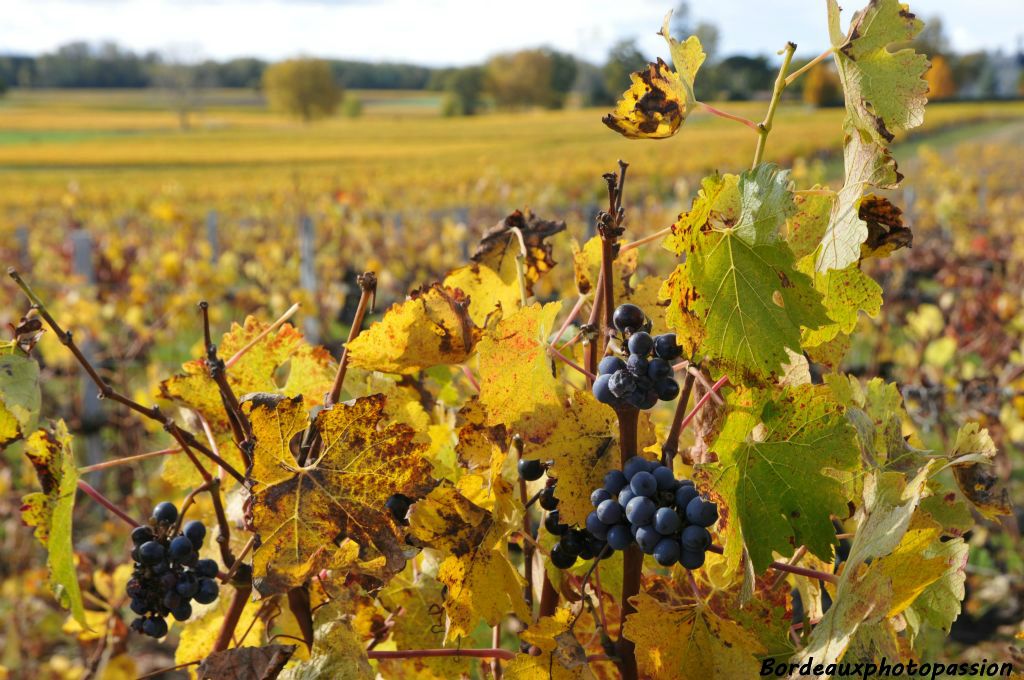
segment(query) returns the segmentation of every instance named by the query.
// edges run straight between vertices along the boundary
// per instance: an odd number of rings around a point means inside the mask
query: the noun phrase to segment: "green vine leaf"
[[[36,427],[41,401],[38,364],[19,347],[16,341],[0,342],[0,451],[10,444],[23,438]]]
[[[35,536],[47,550],[47,563],[50,574],[50,587],[59,602],[70,611],[75,621],[88,629],[75,563],[72,533],[73,513],[78,480],[78,471],[75,464],[71,437],[63,420],[55,423],[51,430],[40,429],[30,435],[26,443],[25,453],[35,470],[43,491],[23,496],[21,512],[25,525],[35,527]]]
[[[735,570],[745,548],[756,572],[762,572],[772,562],[774,552],[790,556],[801,544],[819,558],[831,560],[836,539],[831,516],[846,517],[849,499],[836,475],[857,470],[860,458],[854,430],[843,414],[843,408],[824,386],[802,385],[774,391],[741,389],[729,394],[725,421],[712,449],[719,459],[706,469],[715,489],[724,499],[727,511],[723,537],[728,565]]]

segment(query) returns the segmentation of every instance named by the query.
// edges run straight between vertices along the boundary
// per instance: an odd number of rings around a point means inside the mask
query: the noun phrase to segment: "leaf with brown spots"
[[[586,652],[570,628],[573,613],[567,608],[559,608],[550,616],[544,616],[521,633],[522,640],[538,648],[541,653],[535,656],[519,653],[506,667],[504,677],[510,680],[593,680],[595,676],[589,665]]]
[[[514,285],[518,289],[515,259],[521,252],[520,241],[512,229],[519,229],[526,247],[526,259],[524,263],[524,276],[528,294],[532,294],[533,286],[541,276],[552,269],[556,263],[552,256],[552,247],[547,239],[565,230],[565,221],[552,221],[541,219],[529,211],[523,212],[516,210],[488,230],[483,236],[471,259],[490,268],[508,285]]]
[[[481,333],[469,316],[469,301],[462,291],[435,283],[430,286],[414,291],[406,301],[392,305],[381,319],[348,344],[351,366],[389,373],[411,374],[440,364],[458,364],[464,362],[472,352]]]
[[[41,404],[41,394],[39,380],[39,365],[14,341],[0,343],[0,451],[9,444],[25,437],[35,428]]]
[[[340,537],[346,536],[362,547],[360,557],[383,555],[388,570],[393,573],[403,568],[406,558],[402,535],[384,504],[390,496],[400,493],[414,500],[423,497],[433,486],[430,463],[421,456],[425,446],[414,443],[414,432],[408,425],[384,421],[385,398],[375,394],[319,411],[313,425],[323,440],[320,456],[300,466],[293,453],[298,435],[310,426],[302,397],[285,399],[275,404],[246,402],[256,441],[253,470],[253,522],[259,543],[254,555],[254,586],[263,595],[281,592],[302,583],[313,572],[327,564]]]
[[[35,528],[35,535],[46,549],[50,587],[58,601],[69,610],[74,620],[87,627],[86,617],[75,562],[72,531],[73,515],[78,479],[78,470],[75,464],[71,437],[62,419],[54,424],[51,430],[39,429],[27,438],[25,453],[35,470],[43,491],[29,494],[22,498],[21,516],[24,523]]]
[[[232,680],[275,680],[296,649],[294,645],[271,644],[263,647],[239,647],[209,654],[198,666],[197,673],[200,680],[222,680],[228,678]]]
[[[514,313],[520,306],[521,296],[517,281],[513,279],[508,281],[504,280],[492,269],[485,264],[474,263],[454,270],[447,274],[443,283],[446,288],[461,290],[469,298],[468,313],[474,324],[481,328],[487,327],[494,319]]]
[[[954,446],[948,457],[953,463],[953,473],[958,485],[966,498],[988,519],[995,520],[1001,515],[1009,515],[1013,513],[1008,490],[1000,485],[997,477],[991,470],[992,461],[998,452],[987,430],[974,423],[968,423],[958,430]]]
[[[867,239],[861,246],[861,258],[886,257],[896,250],[907,247],[911,247],[913,239],[912,231],[902,224],[902,211],[887,199],[873,194],[868,194],[862,198],[859,208],[859,218],[866,223],[868,231]]]
[[[730,568],[737,568],[745,548],[758,574],[769,566],[774,552],[790,556],[800,544],[822,559],[831,559],[836,541],[831,516],[847,516],[849,499],[842,484],[834,477],[835,473],[858,470],[861,458],[854,430],[844,415],[844,409],[825,386],[803,385],[775,390],[738,390],[728,394],[726,419],[711,449],[719,458],[706,471],[724,502],[726,520],[722,536]]]
[[[450,485],[438,486],[424,501],[413,506],[409,519],[411,536],[419,543],[438,551],[443,558],[437,573],[438,580],[448,588],[443,604],[448,620],[445,639],[449,641],[470,635],[482,617],[492,627],[510,613],[526,620],[530,616],[522,597],[523,579],[509,560],[507,549],[508,526],[495,520],[492,514],[472,503]]]
[[[661,33],[670,47],[674,70],[660,58],[642,70],[631,74],[631,86],[622,96],[614,111],[602,117],[602,122],[610,128],[628,138],[637,139],[663,139],[675,134],[696,105],[693,87],[696,74],[706,57],[698,38],[692,35],[682,43],[671,37],[669,29],[671,12],[666,16]]]

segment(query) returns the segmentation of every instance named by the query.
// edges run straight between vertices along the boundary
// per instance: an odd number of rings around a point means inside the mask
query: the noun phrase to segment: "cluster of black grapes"
[[[678,395],[681,387],[673,377],[672,361],[680,357],[682,352],[676,341],[676,334],[670,333],[652,337],[649,333],[651,322],[637,305],[623,303],[613,312],[613,324],[626,340],[629,355],[626,360],[614,355],[605,356],[598,365],[598,376],[592,387],[593,394],[600,402],[614,406],[629,405],[639,409],[651,409],[659,400],[672,402]]]
[[[659,564],[667,567],[677,562],[687,569],[696,569],[704,564],[706,551],[711,544],[711,535],[708,530],[718,519],[717,505],[701,497],[691,480],[676,480],[671,469],[657,462],[635,456],[627,460],[622,470],[613,470],[605,476],[603,487],[592,491],[591,500],[596,509],[587,516],[586,531],[591,537],[604,541],[614,550],[624,550],[635,542],[645,554],[652,555]]]
[[[574,565],[578,559],[606,558],[612,552],[607,550],[605,541],[596,538],[583,529],[573,528],[561,521],[558,508],[559,501],[556,495],[556,480],[549,478],[537,501],[546,512],[543,522],[545,529],[551,534],[560,538],[549,555],[553,564],[560,569],[566,569]],[[520,476],[527,481],[539,480],[545,473],[546,467],[544,463],[538,460],[523,460],[519,461],[518,468]]]
[[[186,522],[180,534],[174,535],[179,510],[171,503],[163,501],[155,507],[149,525],[136,527],[132,532],[134,572],[125,589],[131,599],[130,608],[139,616],[131,624],[132,630],[158,639],[167,634],[168,627],[164,617],[171,615],[178,621],[188,620],[192,613],[191,599],[201,604],[210,604],[218,598],[219,588],[215,579],[218,572],[217,562],[210,559],[199,559],[198,554],[206,534],[206,527],[198,520]]]

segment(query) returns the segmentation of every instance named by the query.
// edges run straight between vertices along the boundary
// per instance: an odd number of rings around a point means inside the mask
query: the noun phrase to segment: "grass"
[[[115,92],[90,91],[13,91],[0,105],[0,173],[6,189],[0,200],[0,209],[58,201],[74,181],[81,201],[141,200],[172,187],[184,195],[212,199],[255,195],[286,197],[300,187],[314,191],[345,191],[363,204],[390,209],[427,209],[465,205],[560,205],[598,200],[602,191],[599,176],[621,158],[630,161],[633,188],[656,196],[673,194],[676,181],[716,170],[738,171],[749,163],[757,137],[745,127],[701,113],[695,114],[677,137],[659,142],[625,140],[602,126],[600,109],[493,114],[452,120],[436,116],[437,96],[433,93],[359,91],[366,114],[357,120],[337,118],[305,126],[265,110],[251,91],[216,90],[205,94],[209,105],[195,115],[193,131],[181,132],[163,94],[149,91]],[[780,107],[765,159],[787,164],[798,158],[827,158],[840,148],[841,109],[812,110],[794,103]],[[923,133],[963,129],[965,123],[1024,118],[1024,102],[930,105]],[[764,102],[724,103],[726,109],[754,120],[763,116]]]

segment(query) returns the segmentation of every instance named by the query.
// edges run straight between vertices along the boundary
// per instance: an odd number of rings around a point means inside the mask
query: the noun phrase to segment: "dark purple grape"
[[[518,463],[518,470],[520,477],[527,481],[535,481],[544,475],[545,468],[543,464],[540,460],[520,459]]]
[[[641,410],[647,410],[656,406],[659,400],[658,393],[654,390],[650,390],[643,394],[643,397],[636,403],[636,407]]]
[[[598,365],[598,375],[610,375],[619,370],[625,369],[625,362],[617,356],[610,355],[603,358]]]
[[[150,571],[155,575],[162,575],[170,570],[170,566],[166,558],[154,564],[150,565]]]
[[[654,517],[653,524],[656,530],[661,534],[665,536],[669,536],[678,533],[681,529],[683,524],[677,512],[671,508],[666,507],[657,509]]]
[[[617,495],[620,491],[628,485],[628,480],[621,470],[610,470],[604,477],[604,489],[613,496]]]
[[[648,369],[648,362],[646,358],[637,354],[631,354],[626,362],[627,370],[635,377],[646,377]]]
[[[169,571],[160,576],[160,585],[165,590],[172,590],[176,587],[178,580],[178,575],[173,571]]]
[[[215,578],[218,572],[218,566],[215,560],[209,559],[202,559],[197,561],[193,568],[193,570],[198,577]]]
[[[171,615],[178,621],[186,621],[192,616],[192,608],[190,602],[184,601],[176,608],[172,610]]]
[[[610,391],[609,384],[610,375],[604,374],[597,377],[592,386],[592,393],[597,400],[601,403],[611,405],[615,404],[616,400],[614,394]]]
[[[191,598],[195,596],[198,591],[198,580],[194,574],[186,573],[181,578],[176,586],[176,590],[178,594],[185,598]]]
[[[606,538],[608,529],[609,527],[604,523],[600,519],[595,511],[588,514],[585,524],[586,530],[593,536],[603,540]]]
[[[657,485],[658,491],[665,491],[674,490],[677,485],[673,471],[668,467],[659,465],[652,473],[655,478]]]
[[[619,370],[610,376],[608,383],[609,389],[614,396],[620,399],[626,398],[636,390],[636,379],[626,370]]]
[[[663,359],[659,358],[654,358],[649,361],[647,374],[648,378],[654,381],[657,381],[663,378],[671,376],[673,372],[671,365]]]
[[[637,473],[630,479],[630,487],[636,495],[650,497],[657,491],[658,485],[654,476],[645,470]]]
[[[657,508],[654,502],[649,498],[641,496],[637,496],[630,501],[625,510],[626,517],[630,523],[638,525],[644,525],[649,523],[653,517]]]
[[[141,562],[148,565],[154,566],[163,560],[166,552],[163,545],[156,541],[149,541],[139,546],[139,557]]]
[[[654,347],[654,341],[648,333],[640,331],[632,334],[629,339],[628,344],[628,349],[631,354],[646,357],[650,354]]]
[[[162,605],[170,611],[172,611],[182,604],[182,598],[176,591],[170,591],[165,593],[162,599]]]
[[[627,303],[621,305],[614,310],[612,319],[615,328],[624,333],[634,331],[640,329],[646,320],[646,316],[641,308],[635,305]]]
[[[686,518],[689,523],[703,527],[710,527],[717,521],[718,517],[717,505],[703,500],[698,497],[690,501],[686,507]]]
[[[564,550],[568,551],[574,555],[579,555],[584,548],[586,543],[586,534],[582,530],[574,529],[564,534],[559,542],[563,547]]]
[[[154,536],[152,529],[148,526],[138,526],[133,529],[131,533],[131,538],[133,545],[138,546],[149,541],[153,540]]]
[[[591,537],[588,542],[587,551],[590,555],[587,559],[596,558],[600,560],[606,559],[608,557],[615,551],[606,549],[608,545],[606,541],[596,539]]]
[[[126,594],[132,598],[138,597],[143,592],[143,588],[142,584],[138,578],[131,578],[126,585]]]
[[[663,537],[655,530],[653,526],[647,525],[638,527],[635,537],[635,539],[642,552],[646,554],[652,554],[656,545]]]
[[[655,389],[658,399],[665,401],[672,401],[679,395],[680,389],[678,382],[672,378],[665,377],[660,379],[656,384]]]
[[[559,501],[555,494],[556,487],[554,485],[543,488],[537,503],[545,510],[550,511],[555,510],[558,506]]]
[[[668,567],[676,563],[679,559],[682,552],[680,544],[675,538],[662,538],[654,548],[653,555],[656,561],[662,566]]]
[[[561,541],[551,549],[550,557],[552,564],[559,569],[567,569],[573,566],[577,559],[577,554],[565,548]]]
[[[595,490],[591,493],[590,500],[593,506],[597,506],[604,501],[612,498],[612,494],[605,488],[600,488]]]
[[[154,638],[162,638],[168,633],[168,627],[166,622],[163,618],[157,617],[151,617],[146,619],[143,625],[143,632],[147,635]]]
[[[624,550],[632,543],[633,537],[628,526],[624,524],[618,524],[609,530],[607,536],[607,544],[614,550]]]
[[[209,604],[218,598],[219,588],[217,584],[213,579],[207,578],[200,578],[199,581],[198,591],[194,597],[195,601],[201,604]]]
[[[145,615],[151,609],[145,599],[137,597],[133,597],[130,602],[130,608],[136,615]]]
[[[648,461],[640,456],[633,456],[624,463],[622,471],[627,481],[631,481],[634,475],[642,471],[648,471]]]
[[[694,525],[689,525],[683,531],[681,537],[682,544],[685,551],[698,552],[704,552],[711,544],[711,536],[707,529]]]
[[[569,526],[560,522],[559,512],[557,509],[548,513],[547,514],[544,519],[544,527],[552,535],[560,536],[564,534],[569,530]]]
[[[683,550],[679,559],[680,564],[687,569],[696,569],[702,566],[705,561],[705,551],[697,551]]]
[[[671,361],[682,356],[682,348],[676,343],[676,336],[673,332],[654,337],[654,351],[658,357],[667,361]]]
[[[145,619],[141,618],[136,618],[131,622],[130,626],[131,630],[137,633],[142,634],[144,631],[144,625]]]
[[[607,525],[612,525],[616,524],[622,519],[623,515],[622,508],[617,501],[609,499],[601,503],[596,509],[596,514],[600,521]]]
[[[685,480],[675,492],[675,504],[677,508],[681,513],[685,513],[689,503],[700,495],[692,484],[686,484]]]
[[[620,506],[626,508],[631,500],[637,496],[628,485],[618,494],[617,500]]]
[[[206,529],[202,522],[197,520],[193,520],[186,523],[183,528],[183,535],[187,537],[192,543],[194,547],[197,551],[201,548],[206,535]]]
[[[184,562],[193,553],[195,549],[192,542],[186,536],[178,536],[171,540],[168,550],[171,559],[180,562]]]
[[[412,503],[412,499],[402,494],[393,494],[385,501],[385,507],[389,512],[394,520],[399,523],[405,525],[409,509]]]
[[[152,518],[156,521],[160,523],[170,524],[176,521],[178,517],[178,510],[171,502],[161,502],[153,509]]]

